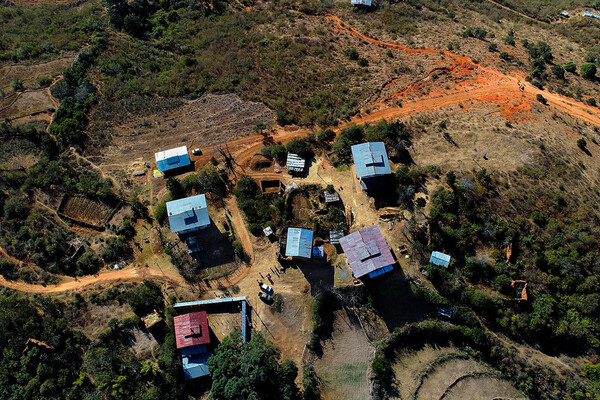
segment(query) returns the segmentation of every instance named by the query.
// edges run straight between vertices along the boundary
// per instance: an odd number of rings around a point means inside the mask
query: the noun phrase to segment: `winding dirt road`
[[[375,111],[355,116],[349,121],[331,128],[337,132],[351,125],[377,121],[404,118],[419,112],[438,109],[453,105],[477,102],[484,103],[488,102],[497,103],[499,111],[509,120],[517,113],[526,113],[531,111],[530,104],[536,101],[536,95],[541,94],[547,99],[548,105],[590,123],[600,126],[600,116],[597,109],[567,97],[541,90],[525,83],[525,91],[519,90],[519,83],[524,76],[511,76],[490,68],[477,64],[467,57],[439,49],[415,49],[394,43],[386,42],[368,37],[350,26],[335,15],[325,15],[324,18],[332,23],[336,31],[376,45],[409,53],[441,53],[451,61],[448,66],[441,69],[464,79],[450,89],[436,89],[424,95],[408,100],[404,99],[407,93],[418,93],[423,80],[415,82],[389,96],[376,100],[372,105]],[[149,268],[142,269],[132,267],[117,271],[113,271],[94,276],[88,276],[75,280],[64,276],[62,284],[42,286],[7,280],[0,276],[0,284],[13,289],[33,293],[52,293],[79,289],[92,284],[111,282],[138,281],[149,278],[163,280],[167,279],[177,284],[185,284],[182,277],[173,273],[167,277],[160,271]],[[244,174],[246,162],[263,147],[262,135],[256,134],[232,141],[228,143],[231,154],[240,166],[235,169]],[[242,217],[233,197],[225,201],[232,214],[232,219],[238,228],[244,249],[251,259],[253,258],[252,245]],[[299,129],[279,128],[273,132],[273,139],[277,142],[288,143],[292,138],[303,137],[312,132],[310,129]],[[207,164],[220,145],[215,145],[206,149],[203,156],[199,158],[199,164]],[[402,106],[388,106],[389,100],[402,99]],[[471,75],[475,74],[475,78],[464,78],[467,74]],[[427,76],[440,68],[438,67],[428,73]],[[7,256],[4,252],[0,248],[0,254]],[[388,85],[394,85],[393,79]]]

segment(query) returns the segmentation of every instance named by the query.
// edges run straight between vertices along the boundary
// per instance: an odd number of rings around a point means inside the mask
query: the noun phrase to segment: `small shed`
[[[147,329],[149,329],[162,321],[162,319],[158,313],[154,312],[142,318],[141,319]]]
[[[340,243],[340,239],[344,236],[344,231],[342,230],[331,230],[333,231],[329,231],[329,233],[330,243],[335,245]]]
[[[325,202],[328,203],[334,203],[340,201],[339,193],[336,191],[330,192],[326,190],[324,192]]]
[[[177,148],[167,150],[155,153],[155,157],[157,168],[160,173],[164,173],[166,171],[171,171],[183,167],[191,165],[191,162],[189,157],[188,152],[187,146],[182,146]]]
[[[429,262],[439,266],[441,266],[445,268],[448,268],[450,263],[451,258],[450,256],[440,252],[434,251],[433,251],[430,258]]]
[[[568,11],[564,10],[566,11],[562,11],[560,14],[566,17],[569,17],[569,15]]]
[[[287,257],[292,257],[311,258],[312,250],[313,232],[314,231],[300,228],[288,228],[285,255]]]
[[[268,226],[264,228],[263,231],[266,237],[270,237],[270,236],[274,235],[274,233],[271,227]]]
[[[370,6],[369,7],[372,5],[372,0],[351,0],[351,4],[354,5]]]
[[[304,159],[293,153],[288,153],[287,158],[286,165],[288,169],[288,171],[297,173],[301,173],[304,171],[306,162],[305,159]]]

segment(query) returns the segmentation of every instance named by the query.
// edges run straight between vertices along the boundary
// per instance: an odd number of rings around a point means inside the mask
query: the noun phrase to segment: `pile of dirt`
[[[247,168],[251,170],[258,171],[262,171],[269,170],[273,165],[273,161],[261,155],[257,154],[249,159],[247,163]]]

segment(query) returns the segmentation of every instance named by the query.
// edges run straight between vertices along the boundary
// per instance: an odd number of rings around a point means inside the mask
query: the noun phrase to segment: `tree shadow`
[[[229,235],[221,232],[213,220],[211,219],[209,226],[197,232],[190,234],[181,236],[182,246],[186,247],[185,240],[191,237],[195,237],[201,250],[194,253],[190,254],[191,257],[200,268],[209,268],[230,263],[235,261],[235,252],[232,244],[229,239]]]

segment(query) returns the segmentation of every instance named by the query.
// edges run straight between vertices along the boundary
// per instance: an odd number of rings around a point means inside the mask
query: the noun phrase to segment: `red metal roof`
[[[174,317],[174,323],[176,338],[177,349],[204,344],[208,344],[210,341],[207,316],[206,311],[196,312]]]
[[[340,239],[340,243],[346,255],[349,264],[356,278],[359,278],[378,269],[394,264],[394,260],[390,250],[378,226],[372,226],[352,233]]]

